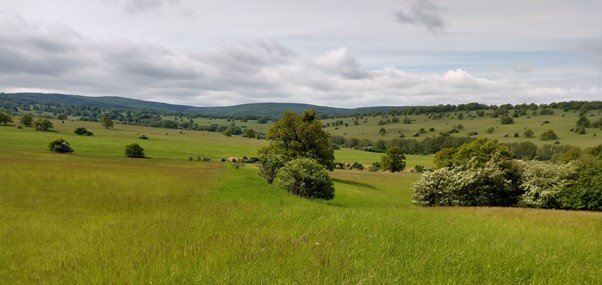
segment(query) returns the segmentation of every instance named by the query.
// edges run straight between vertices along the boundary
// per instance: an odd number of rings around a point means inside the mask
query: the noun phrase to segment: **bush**
[[[405,161],[405,156],[400,148],[396,147],[391,148],[387,149],[386,153],[381,159],[381,169],[384,171],[388,171],[395,172],[404,170],[406,165]]]
[[[0,125],[6,125],[13,122],[12,119],[12,118],[9,114],[1,113],[0,114]]]
[[[540,139],[544,141],[557,140],[558,140],[558,135],[551,129],[548,130],[544,132],[540,135]]]
[[[414,168],[416,172],[421,173],[423,173],[425,171],[425,167],[422,165],[416,165]]]
[[[32,126],[33,122],[33,116],[30,114],[24,114],[20,116],[19,121],[20,124],[26,127],[28,127]]]
[[[511,171],[499,163],[490,161],[481,167],[463,170],[456,168],[443,168],[423,174],[418,182],[412,186],[413,194],[413,201],[415,204],[428,206],[509,206],[515,204],[519,199],[521,192],[517,190],[515,183],[509,178]]]
[[[138,137],[139,139],[148,140],[149,138],[147,135],[143,134]]]
[[[288,162],[279,170],[274,182],[276,186],[285,190],[292,194],[306,198],[313,198],[329,200],[334,198],[334,189],[333,184],[325,167],[313,159],[305,158],[299,158]]]
[[[508,116],[505,116],[500,119],[501,124],[505,125],[506,124],[513,124],[514,122],[513,118]]]
[[[33,123],[34,129],[37,131],[48,131],[52,129],[53,127],[53,126],[52,122],[47,119],[43,118],[41,119],[39,119]]]
[[[562,208],[567,209],[602,211],[602,158],[599,156],[595,158],[587,157],[577,162],[578,168],[578,178],[575,184],[571,187],[566,189],[560,193],[559,198]]]
[[[138,144],[135,143],[133,144],[126,145],[125,150],[125,155],[126,157],[135,158],[145,158],[144,149]]]
[[[80,128],[76,128],[74,132],[75,134],[83,136],[92,136],[93,134],[93,133],[85,128],[81,127]]]
[[[60,153],[72,153],[75,151],[71,147],[69,143],[63,139],[58,139],[51,142],[50,141],[49,147],[49,151]]]
[[[521,198],[519,203],[521,206],[543,208],[560,208],[561,205],[559,200],[561,192],[568,188],[572,187],[577,178],[577,170],[575,166],[571,164],[557,164],[542,162],[529,162],[524,165],[523,180],[521,186],[525,191]]]
[[[523,136],[527,138],[532,138],[534,136],[534,132],[530,129],[528,129],[524,131]]]

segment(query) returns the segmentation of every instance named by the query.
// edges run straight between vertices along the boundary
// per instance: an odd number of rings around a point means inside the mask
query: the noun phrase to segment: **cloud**
[[[146,12],[155,9],[157,9],[163,6],[173,5],[177,5],[181,4],[180,0],[125,0],[124,8],[127,12],[131,13]]]
[[[439,13],[441,8],[433,4],[428,0],[416,0],[411,6],[407,12],[402,10],[395,13],[395,16],[398,21],[403,24],[419,25],[423,26],[433,33],[442,32],[445,28],[446,22]]]
[[[391,67],[367,69],[344,47],[327,51],[315,56],[298,53],[279,43],[265,40],[224,45],[215,50],[174,50],[158,45],[134,42],[89,39],[68,28],[59,26],[39,26],[24,22],[13,22],[0,18],[0,88],[5,91],[43,90],[86,95],[112,95],[199,106],[236,104],[255,102],[300,102],[347,107],[375,105],[421,105],[474,102],[494,103],[545,102],[563,100],[594,100],[602,96],[602,90],[596,86],[586,89],[564,88],[556,86],[540,86],[511,77],[494,79],[478,76],[462,69],[454,69],[440,73],[414,73]]]

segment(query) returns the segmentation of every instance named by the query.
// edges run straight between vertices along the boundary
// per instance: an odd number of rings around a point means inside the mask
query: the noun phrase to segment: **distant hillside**
[[[256,117],[263,116],[273,118],[278,117],[285,111],[291,111],[299,113],[307,109],[312,109],[322,116],[339,116],[355,114],[364,114],[374,112],[385,112],[392,108],[399,109],[404,107],[366,107],[351,109],[320,106],[307,104],[293,103],[257,103],[218,107],[196,107],[139,100],[113,96],[95,97],[61,94],[31,93],[0,93],[0,103],[3,102],[5,107],[9,101],[19,102],[18,105],[27,104],[34,105],[38,104],[55,105],[71,105],[82,106],[105,109],[145,109],[170,113],[193,113],[199,115],[217,117]]]

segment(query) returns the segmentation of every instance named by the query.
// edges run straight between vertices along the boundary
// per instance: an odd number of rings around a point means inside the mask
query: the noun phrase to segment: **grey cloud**
[[[411,6],[407,12],[402,10],[395,13],[395,16],[398,21],[403,24],[420,25],[424,26],[430,31],[434,33],[440,32],[444,30],[446,25],[445,21],[441,15],[439,15],[440,9],[439,7],[433,4],[428,0],[416,0]]]

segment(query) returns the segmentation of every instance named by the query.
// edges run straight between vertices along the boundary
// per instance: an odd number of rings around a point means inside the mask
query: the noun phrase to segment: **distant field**
[[[75,122],[56,123],[57,132],[43,133],[11,126],[0,128],[0,283],[344,283],[471,283],[543,283],[602,284],[602,213],[510,208],[425,208],[412,205],[410,185],[420,176],[410,173],[381,173],[350,171],[333,171],[336,195],[330,202],[311,201],[289,195],[265,183],[252,164],[237,170],[227,163],[215,162],[220,157],[251,155],[265,142],[215,134],[118,125],[115,130],[102,130],[98,123]],[[380,154],[341,149],[336,153],[337,159],[368,163],[380,159]],[[47,142],[60,136],[71,142],[76,152],[70,156],[46,152]],[[123,146],[132,141],[143,145],[151,159],[129,159],[122,156]],[[77,137],[71,134],[74,127],[87,126],[96,134],[92,137]],[[409,156],[408,164],[432,165],[430,156]],[[188,161],[188,156],[214,157],[214,162]],[[136,132],[150,135],[149,141],[136,139]]]
[[[331,134],[348,138],[368,139],[373,140],[399,138],[400,132],[405,134],[405,138],[416,139],[437,136],[441,132],[450,131],[454,125],[462,124],[465,128],[453,136],[469,136],[470,132],[474,131],[478,133],[477,137],[486,137],[506,143],[525,141],[530,141],[539,145],[552,143],[539,140],[539,135],[549,129],[554,130],[559,136],[560,143],[582,147],[587,147],[602,143],[602,130],[593,128],[587,129],[587,134],[579,135],[570,131],[575,125],[578,118],[578,112],[574,111],[555,110],[553,115],[522,116],[514,119],[514,124],[502,125],[499,118],[484,117],[468,118],[468,114],[476,115],[476,112],[468,112],[446,113],[451,116],[436,120],[431,119],[426,115],[397,116],[401,122],[381,126],[377,123],[386,118],[382,116],[365,116],[366,122],[359,120],[359,125],[353,125],[353,118],[339,118],[323,120],[324,123],[333,122],[341,120],[349,125],[330,126],[325,129]],[[269,128],[271,123],[259,124],[254,120],[243,122],[236,120],[196,118],[195,122],[201,125],[209,125],[213,124],[224,125],[236,124],[264,132]],[[602,111],[596,110],[588,113],[588,117],[592,122],[602,117]],[[418,137],[412,137],[421,128],[428,130],[432,127],[436,132],[428,132]],[[534,133],[534,138],[524,138],[523,133],[526,129],[531,129]],[[413,124],[404,124],[402,120],[406,117],[413,119]],[[386,133],[383,137],[378,133],[381,127],[386,128]],[[495,128],[493,134],[488,134],[486,130],[491,127]],[[457,119],[457,114],[464,114],[464,119]],[[519,133],[520,137],[514,138],[513,133]],[[503,137],[506,132],[509,137]],[[171,119],[176,117],[165,117]],[[544,124],[545,120],[550,122]]]
[[[573,111],[565,112],[561,110],[554,110],[554,115],[539,115],[529,118],[522,116],[514,119],[514,124],[502,125],[499,118],[479,117],[473,119],[467,118],[467,112],[462,112],[465,119],[449,118],[444,118],[437,120],[430,119],[425,115],[412,115],[407,117],[415,121],[411,124],[403,124],[404,116],[396,116],[400,119],[399,123],[378,126],[378,122],[384,118],[380,116],[374,117],[370,116],[366,117],[367,122],[359,121],[360,125],[354,125],[352,119],[341,119],[350,126],[344,125],[326,128],[328,132],[334,135],[344,136],[348,138],[365,138],[373,140],[399,138],[400,132],[404,133],[406,138],[421,139],[430,136],[436,136],[441,132],[450,131],[454,125],[462,124],[465,128],[454,136],[468,136],[472,130],[478,132],[478,137],[485,137],[499,140],[501,142],[512,142],[529,141],[541,145],[549,142],[539,141],[539,135],[546,130],[553,129],[559,136],[560,143],[583,147],[591,146],[602,142],[602,130],[591,128],[583,135],[577,135],[569,130],[575,126],[579,114]],[[421,127],[428,131],[432,126],[436,132],[430,132],[417,138],[412,137]],[[593,121],[598,120],[602,115],[601,111],[591,111],[589,119]],[[532,129],[535,134],[534,138],[523,138],[523,132],[527,129]],[[379,131],[382,126],[388,132],[383,136],[379,135]],[[486,130],[491,127],[496,128],[492,134],[487,134]],[[323,122],[333,122],[340,119],[330,119]],[[515,132],[520,134],[519,138],[512,137]],[[504,137],[503,133],[508,133],[509,137]],[[543,124],[548,120],[550,124]]]

